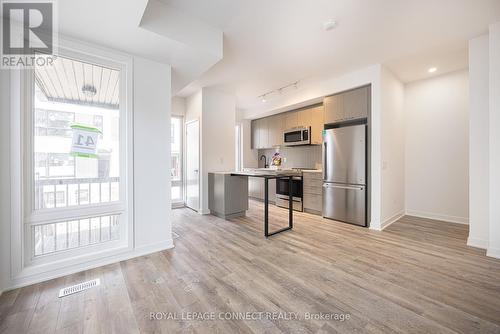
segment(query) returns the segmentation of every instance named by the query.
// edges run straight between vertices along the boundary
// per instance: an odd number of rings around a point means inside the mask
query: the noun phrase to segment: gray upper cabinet
[[[258,149],[259,147],[259,137],[258,120],[252,120],[251,123],[251,148],[254,149]]]
[[[370,86],[366,86],[331,96],[325,97],[324,102],[324,123],[326,124],[368,117],[370,105]]]
[[[321,144],[322,140],[321,131],[323,130],[324,108],[322,104],[296,111],[287,112],[251,121],[251,131],[252,139],[251,141],[252,149],[266,149],[283,145],[283,134],[284,130],[302,126],[307,127],[311,126],[311,144]]]
[[[251,125],[252,145],[252,149],[262,149],[271,147],[269,144],[269,137],[268,118],[261,118],[263,119],[252,120]]]
[[[269,147],[279,146],[283,144],[283,132],[285,125],[285,119],[283,114],[279,114],[268,117],[268,141]]]
[[[344,97],[342,93],[337,95],[329,96],[324,98],[324,124],[334,123],[339,121],[344,120],[344,112],[343,103]]]
[[[310,110],[311,128],[311,144],[320,145],[322,144],[322,132],[324,128],[324,109],[323,105],[320,105]]]
[[[344,102],[343,100],[344,108],[344,115],[346,120],[348,120],[368,117],[369,101],[369,87],[361,87],[361,88],[349,91],[344,94]]]
[[[289,111],[291,112],[287,112],[284,114],[285,120],[285,130],[291,129],[299,126],[299,112],[297,111]]]
[[[268,118],[264,118],[257,120],[259,125],[258,124],[259,132],[259,143],[258,148],[262,148],[261,149],[270,147],[269,142],[269,141]]]
[[[324,111],[323,105],[319,105],[314,107],[306,109],[300,110],[298,120],[300,126],[311,127],[311,144],[316,145],[322,143],[322,137],[321,133],[323,129],[323,109]]]

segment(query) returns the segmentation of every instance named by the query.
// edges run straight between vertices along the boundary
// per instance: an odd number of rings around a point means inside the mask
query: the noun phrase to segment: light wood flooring
[[[467,226],[405,216],[382,232],[378,232],[301,213],[295,213],[295,229],[267,239],[263,237],[263,209],[261,203],[251,201],[251,208],[246,218],[227,221],[211,216],[201,216],[188,209],[173,210],[173,230],[178,236],[173,249],[87,271],[4,293],[0,298],[0,333],[306,333],[500,333],[500,261],[485,256],[484,251],[466,246]],[[296,312],[300,320],[277,320],[266,317],[262,320],[150,320],[150,312],[163,312],[181,317],[198,312],[214,312],[217,317],[224,312]],[[101,287],[60,299],[57,296],[59,288],[96,277],[101,277]],[[340,321],[320,319],[304,320],[305,313],[348,314],[350,320]],[[287,211],[271,206],[270,214],[273,228],[286,225]]]

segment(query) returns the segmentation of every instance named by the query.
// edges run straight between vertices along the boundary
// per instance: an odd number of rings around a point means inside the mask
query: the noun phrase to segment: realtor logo
[[[52,1],[44,1],[2,0],[2,44],[1,48],[2,54],[1,67],[6,68],[18,67],[29,68],[35,66],[51,65],[53,58],[49,56],[54,55],[54,48],[56,39],[55,26],[55,3]]]

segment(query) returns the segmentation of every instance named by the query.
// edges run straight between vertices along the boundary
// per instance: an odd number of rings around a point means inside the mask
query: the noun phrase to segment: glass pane
[[[100,184],[101,190],[100,188],[101,198],[101,202],[109,202],[111,194],[110,193],[110,184],[109,182],[105,182]]]
[[[100,197],[100,183],[91,183],[90,194],[91,192],[90,200],[91,198],[91,203],[99,203],[101,202]]]
[[[107,215],[109,216],[92,217],[92,218],[39,225],[32,226],[34,257],[78,247],[102,243],[113,240],[117,240],[119,236],[119,220],[117,215]]]
[[[44,254],[54,252],[55,250],[55,224],[47,224],[49,225],[44,225],[42,228],[42,241],[43,243],[42,250]]]
[[[68,231],[69,237],[68,244],[68,248],[73,248],[78,247],[79,243],[79,221],[72,221],[68,222]]]
[[[182,186],[181,188],[178,183],[182,182],[182,141],[183,119],[179,117],[172,117],[171,120],[171,175],[172,185],[171,190],[172,202],[179,202],[183,200]]]
[[[102,242],[111,240],[110,239],[110,216],[103,216],[105,217],[101,217],[101,240]]]
[[[56,226],[56,235],[57,237],[56,250],[63,250],[68,248],[68,239],[67,228],[67,224],[68,223],[65,222],[61,223],[57,223]]]
[[[179,199],[181,195],[181,187],[179,186],[172,186],[171,189],[171,194],[172,200],[177,199]]]
[[[79,222],[79,228],[80,240],[79,245],[82,246],[88,245],[90,241],[90,220],[88,219],[81,219]]]
[[[34,252],[35,256],[43,254],[42,245],[42,226],[34,226]]]
[[[98,217],[91,219],[91,228],[90,239],[90,243],[96,243],[100,242],[100,218]]]
[[[35,83],[33,127],[34,131],[33,154],[34,164],[34,201],[36,210],[78,206],[120,200],[119,184],[120,180],[119,132],[120,114],[119,110],[120,72],[114,69],[63,57],[57,57],[52,67],[35,67]],[[100,183],[114,184],[113,190],[108,188],[105,197],[101,194]]]

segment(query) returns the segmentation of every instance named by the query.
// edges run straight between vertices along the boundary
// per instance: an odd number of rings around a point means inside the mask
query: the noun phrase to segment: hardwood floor
[[[9,333],[315,333],[500,333],[500,261],[485,256],[484,251],[466,246],[467,226],[405,216],[382,232],[378,232],[332,221],[304,213],[295,213],[295,229],[267,239],[263,238],[262,203],[252,202],[246,218],[227,221],[211,216],[201,216],[188,209],[173,210],[173,229],[177,234],[174,249],[114,264],[4,293],[0,298],[0,332]],[[101,287],[60,299],[56,295],[61,287],[97,277],[101,277]],[[230,317],[226,312],[295,312],[299,320],[270,319],[287,313],[264,314],[250,313],[261,320],[218,320],[219,316]],[[150,320],[151,312],[158,318],[176,315],[180,317],[195,316],[194,312],[213,312],[217,320]],[[287,211],[271,206],[270,214],[273,229],[286,225]],[[304,319],[306,312],[349,315],[349,320]]]

